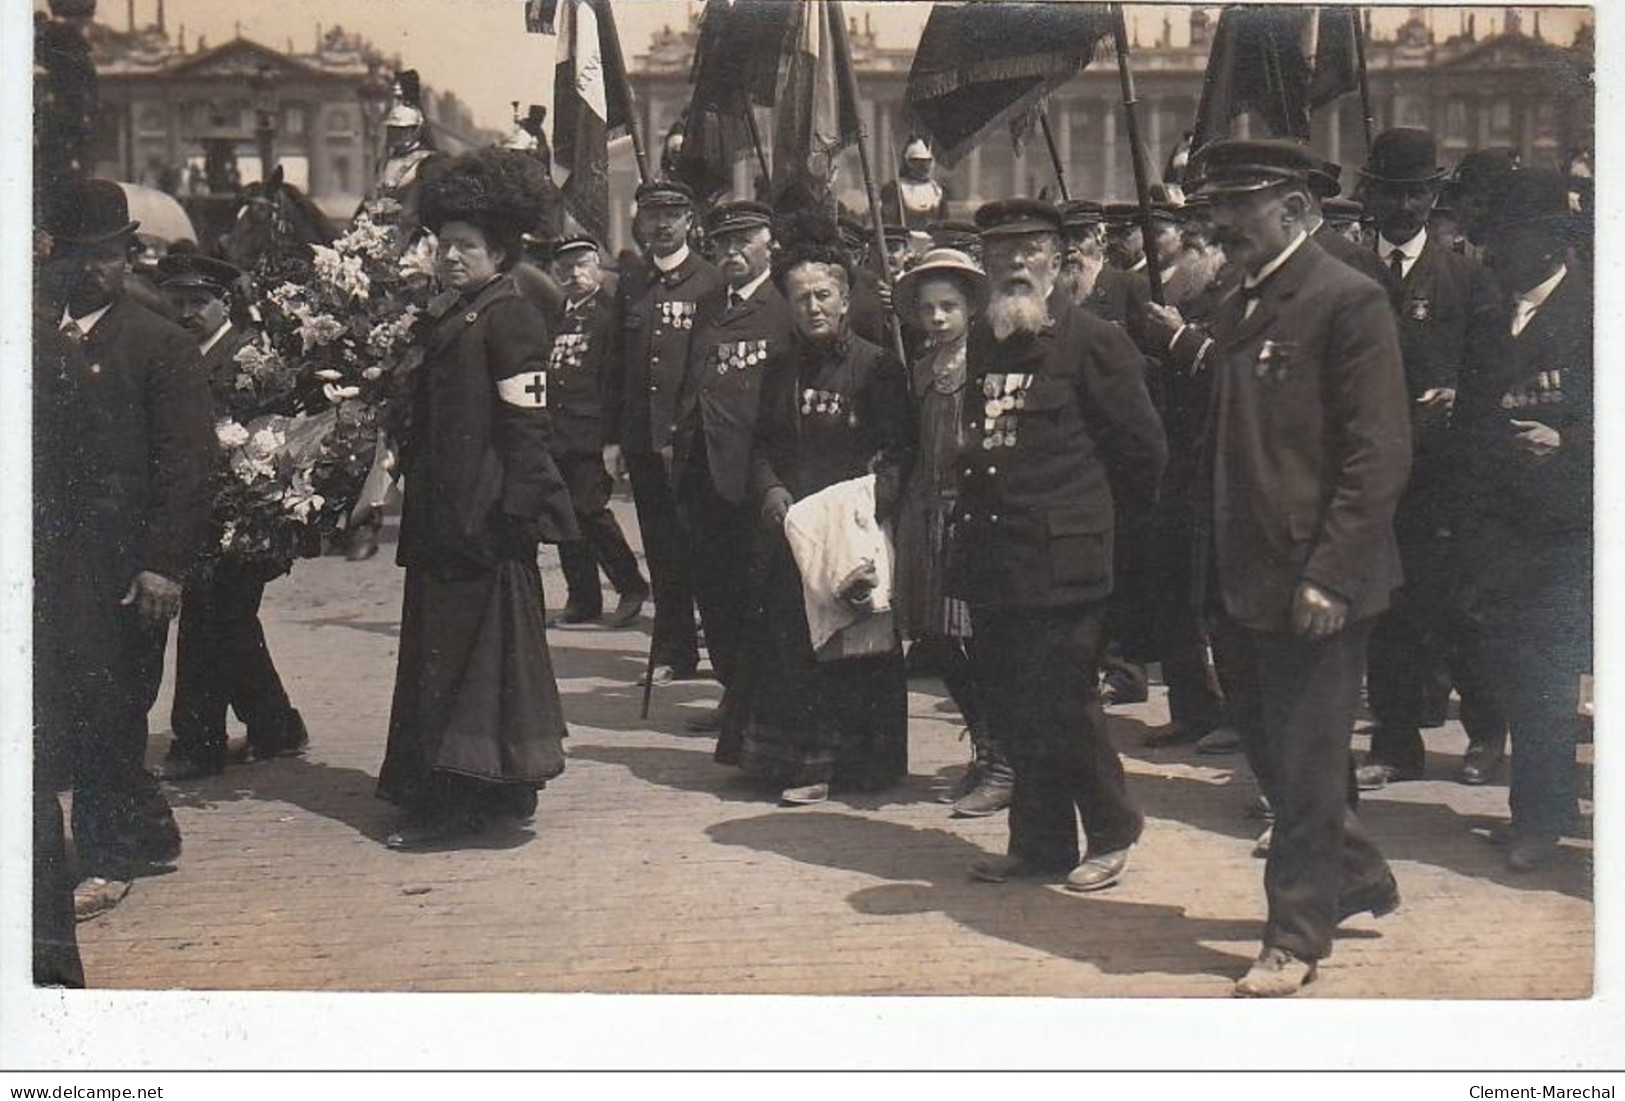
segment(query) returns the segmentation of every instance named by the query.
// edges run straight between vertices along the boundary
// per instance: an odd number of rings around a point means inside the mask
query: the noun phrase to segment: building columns
[[[1102,112],[1104,138],[1103,143],[1103,154],[1102,185],[1099,193],[1103,200],[1109,200],[1117,196],[1116,184],[1117,176],[1117,150],[1116,115],[1109,105]]]

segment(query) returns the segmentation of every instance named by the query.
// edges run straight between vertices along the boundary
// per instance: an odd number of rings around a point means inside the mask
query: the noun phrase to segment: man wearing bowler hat
[[[162,779],[180,782],[220,773],[227,762],[226,712],[233,709],[247,729],[246,755],[261,760],[300,753],[309,742],[301,714],[292,706],[270,654],[258,615],[266,584],[286,568],[216,555],[187,580],[179,619],[175,691],[171,714],[172,744],[159,772]],[[246,421],[267,410],[236,408],[242,392],[236,389],[237,353],[257,340],[259,334],[231,319],[231,297],[243,272],[227,263],[197,254],[167,255],[158,264],[158,283],[179,321],[198,344],[201,372],[212,390],[215,417]]]
[[[1277,817],[1264,875],[1268,912],[1260,955],[1234,991],[1241,996],[1289,996],[1312,978],[1339,921],[1365,911],[1381,916],[1398,905],[1398,885],[1348,803],[1349,739],[1371,625],[1401,578],[1391,521],[1409,469],[1409,417],[1397,330],[1387,298],[1376,284],[1332,258],[1310,239],[1314,157],[1294,142],[1272,140],[1216,142],[1196,154],[1196,175],[1212,202],[1215,239],[1245,275],[1215,320],[1206,361],[1214,386],[1198,479],[1198,575],[1227,665],[1227,704],[1251,766]]]
[[[977,211],[990,285],[990,303],[968,337],[964,443],[958,458],[959,498],[951,523],[948,588],[970,606],[990,731],[1007,748],[1015,774],[1008,855],[981,860],[970,869],[973,877],[994,883],[1021,876],[1059,876],[1076,892],[1104,889],[1120,879],[1144,821],[1128,797],[1122,765],[1107,733],[1097,682],[1107,603],[1113,584],[1114,499],[1126,513],[1151,507],[1167,454],[1162,428],[1147,393],[1141,356],[1122,330],[1076,307],[1056,287],[1062,263],[1062,216],[1050,203],[1018,198],[988,203]],[[1087,844],[1079,853],[1079,816]]]
[[[1454,421],[1462,442],[1456,485],[1455,604],[1472,632],[1492,696],[1511,727],[1510,823],[1491,832],[1491,840],[1504,845],[1509,869],[1522,873],[1550,863],[1578,815],[1575,761],[1579,676],[1591,667],[1592,622],[1594,377],[1593,298],[1587,275],[1570,261],[1577,228],[1567,202],[1567,180],[1555,170],[1524,168],[1508,174],[1500,189],[1498,205],[1478,225],[1502,286],[1512,296],[1496,320],[1497,354],[1463,379]]]
[[[1373,142],[1369,164],[1361,170],[1363,200],[1377,231],[1377,255],[1399,289],[1399,333],[1410,405],[1413,453],[1411,475],[1394,520],[1405,580],[1373,631],[1368,662],[1368,698],[1375,721],[1368,761],[1356,774],[1363,789],[1422,777],[1425,752],[1420,730],[1426,720],[1428,692],[1437,695],[1451,641],[1443,594],[1449,582],[1449,526],[1446,514],[1452,493],[1453,438],[1448,419],[1461,381],[1486,358],[1485,343],[1497,330],[1498,295],[1488,274],[1477,262],[1454,252],[1426,228],[1447,173],[1438,163],[1433,135],[1423,129],[1397,128],[1382,132]],[[1500,757],[1503,737],[1498,719],[1477,730],[1479,742],[1469,754],[1468,773],[1473,782],[1484,782]],[[1477,685],[1464,678],[1459,685],[1470,715],[1478,715]]]
[[[630,479],[655,605],[652,639],[655,681],[661,683],[694,677],[698,662],[692,565],[680,530],[671,460],[677,426],[677,399],[686,375],[698,305],[722,280],[716,267],[689,246],[694,225],[693,196],[687,185],[675,180],[651,180],[637,187],[635,229],[646,250],[644,260],[623,272],[616,290],[611,352],[604,385],[604,463],[614,477],[625,472]]]
[[[603,613],[599,570],[601,566],[620,599],[606,626],[619,629],[633,624],[650,592],[631,549],[607,502],[614,483],[605,466],[603,452],[603,378],[612,350],[614,315],[605,289],[598,243],[588,236],[564,238],[553,250],[552,273],[565,292],[565,303],[551,318],[554,335],[547,366],[548,406],[553,429],[549,446],[570,495],[582,538],[559,544],[561,564],[567,586],[567,601],[553,624],[579,624],[597,621]]]
[[[73,790],[72,826],[82,879],[75,891],[75,912],[81,920],[105,912],[125,897],[133,877],[178,858],[182,842],[169,807],[144,762],[148,714],[160,685],[168,623],[180,605],[182,582],[206,538],[214,441],[210,400],[195,341],[182,329],[128,298],[122,290],[135,229],[122,188],[107,180],[78,182],[46,228],[55,244],[41,283],[35,350],[35,720],[37,787]]]
[[[770,279],[772,210],[760,203],[743,200],[716,205],[707,217],[705,229],[724,282],[699,302],[685,379],[676,408],[673,463],[677,499],[695,579],[695,590],[713,671],[724,687],[724,707],[691,723],[695,729],[724,729],[727,701],[741,671],[740,648],[750,596],[749,576],[759,519],[746,488],[764,378],[772,372],[794,369],[791,351],[792,324],[788,304]],[[728,740],[725,729],[718,759],[729,765]]]

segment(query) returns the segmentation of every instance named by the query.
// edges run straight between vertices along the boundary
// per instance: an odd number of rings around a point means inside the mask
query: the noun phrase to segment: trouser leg
[[[33,978],[34,984],[83,988],[85,981],[76,935],[72,877],[69,870],[60,802],[49,784],[41,786],[37,781],[33,793],[33,878],[32,939]]]
[[[578,516],[582,531],[596,561],[616,593],[623,596],[647,593],[649,587],[637,565],[636,557],[613,513],[606,507],[593,514]]]
[[[583,538],[559,544],[558,548],[562,572],[565,578],[567,590],[567,607],[593,617],[602,612],[602,598],[597,558],[589,541]],[[578,513],[578,522],[582,519]]]
[[[694,569],[695,595],[706,633],[706,644],[713,670],[724,686],[731,686],[738,669],[752,593],[757,589],[753,581],[755,534],[755,510],[725,501],[706,486],[683,504],[684,525]]]
[[[665,461],[657,454],[624,453],[631,483],[655,606],[652,640],[656,664],[667,664],[680,671],[692,670],[699,662],[691,568]]]

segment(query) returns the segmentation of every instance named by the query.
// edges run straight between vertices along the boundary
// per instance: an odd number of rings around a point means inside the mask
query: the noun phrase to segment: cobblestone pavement
[[[91,985],[118,988],[1115,996],[1225,996],[1256,950],[1262,915],[1262,862],[1250,856],[1259,823],[1246,815],[1255,793],[1239,757],[1142,748],[1143,732],[1167,720],[1160,688],[1148,704],[1111,709],[1113,732],[1149,826],[1120,885],[1086,897],[1045,884],[986,885],[966,878],[968,862],[1005,844],[1005,819],[955,820],[935,798],[970,752],[937,681],[911,682],[911,775],[897,790],[786,810],[710,759],[711,737],[687,733],[681,720],[716,701],[718,686],[705,680],[657,688],[650,720],[639,721],[637,678],[647,646],[648,615],[634,630],[554,629],[550,641],[571,727],[569,769],[542,794],[534,825],[460,851],[404,854],[383,847],[394,810],[374,796],[393,679],[402,576],[389,543],[373,561],[307,560],[268,590],[263,620],[280,669],[313,734],[307,757],[237,766],[210,780],[169,786],[186,849],[174,872],[141,880],[117,911],[79,927]],[[1507,872],[1482,830],[1505,815],[1506,784],[1470,789],[1451,780],[1466,739],[1455,721],[1429,735],[1429,778],[1368,795],[1362,813],[1399,875],[1405,903],[1393,916],[1351,920],[1307,997],[1580,998],[1591,992],[1594,937],[1590,840],[1570,841],[1556,866],[1521,877]],[[167,743],[168,686],[152,716],[154,761]],[[563,603],[555,553],[544,550],[548,606]]]

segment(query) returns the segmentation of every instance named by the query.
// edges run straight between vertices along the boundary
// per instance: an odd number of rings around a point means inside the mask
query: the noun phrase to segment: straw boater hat
[[[926,253],[919,263],[899,278],[894,289],[894,300],[899,316],[912,317],[916,314],[919,289],[925,281],[934,277],[948,277],[966,289],[968,300],[968,311],[973,317],[985,307],[988,295],[988,283],[986,275],[967,254],[956,249],[937,248]]]

